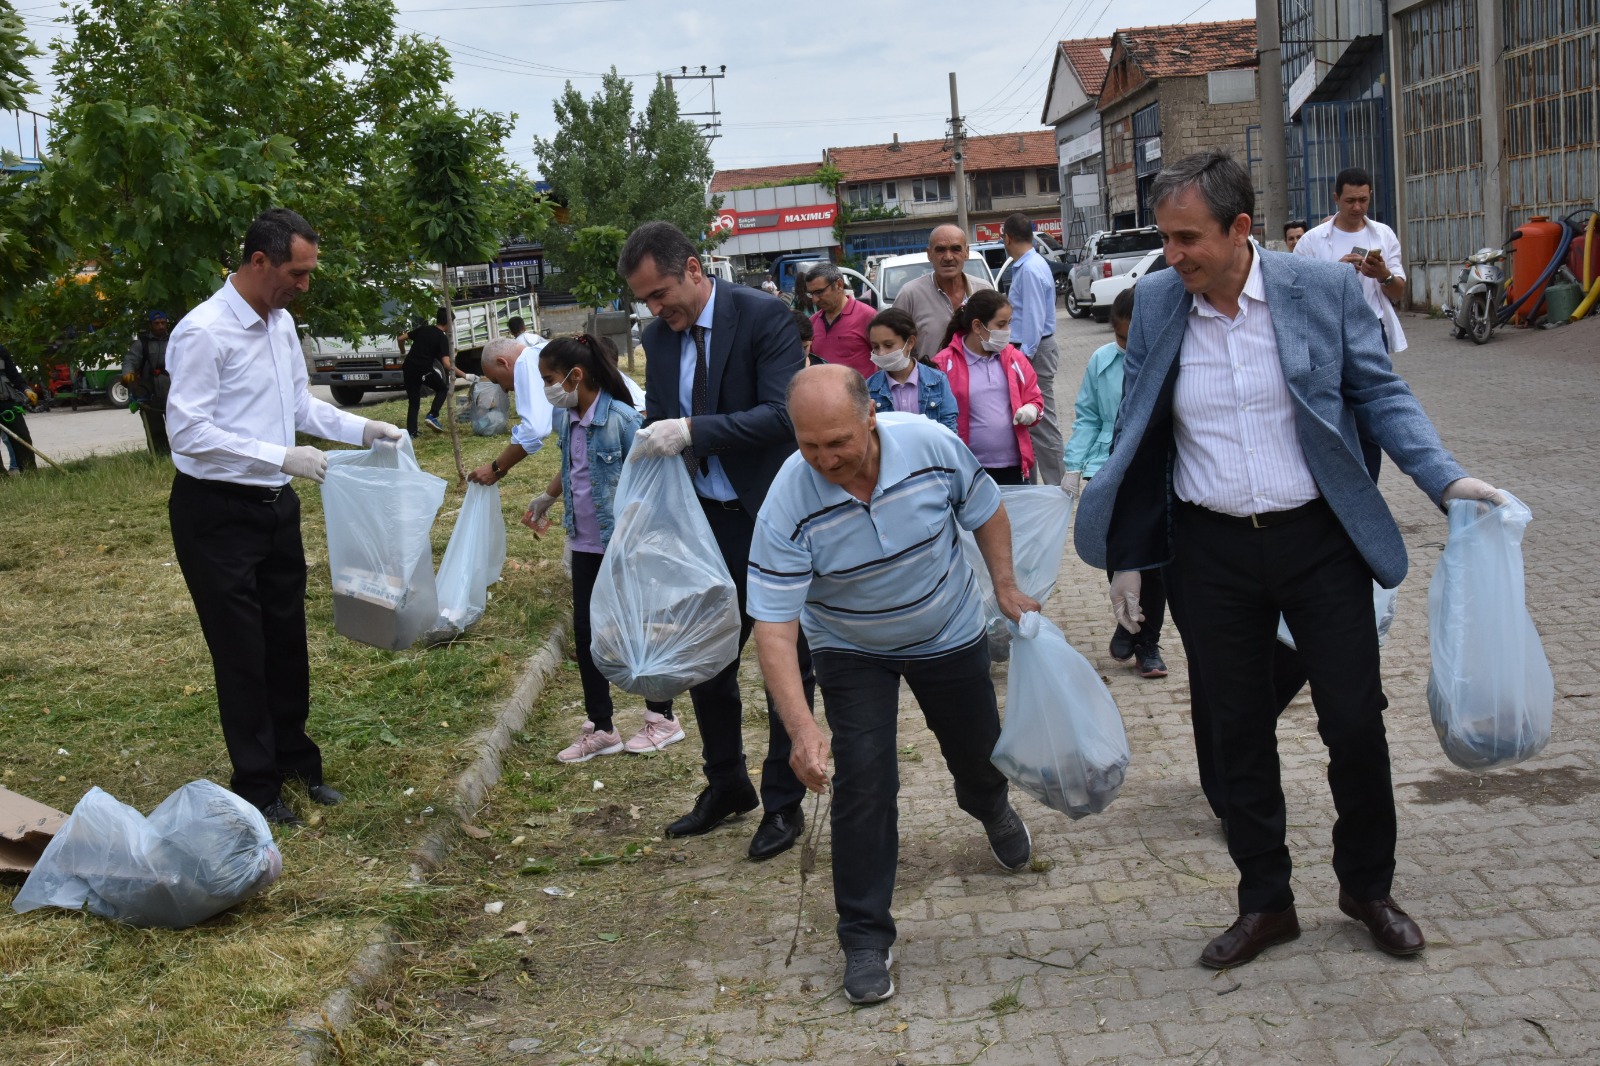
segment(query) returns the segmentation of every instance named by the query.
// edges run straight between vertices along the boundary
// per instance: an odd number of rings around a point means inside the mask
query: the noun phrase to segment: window
[[[1059,194],[1061,191],[1060,174],[1054,167],[1036,169],[1036,181],[1040,194]]]
[[[977,194],[979,198],[1021,197],[1026,195],[1025,170],[1009,170],[980,173],[977,177]]]
[[[913,179],[911,180],[912,200],[917,203],[933,203],[952,200],[951,179],[947,176]]]
[[[867,183],[849,186],[849,201],[852,206],[863,208],[882,205],[885,201],[885,188],[883,183]]]
[[[1208,102],[1213,105],[1252,101],[1256,99],[1256,74],[1253,69],[1213,71],[1207,74]]]

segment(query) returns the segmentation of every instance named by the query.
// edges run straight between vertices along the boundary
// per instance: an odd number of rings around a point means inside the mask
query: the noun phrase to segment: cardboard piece
[[[27,873],[31,871],[45,848],[67,819],[67,814],[0,787],[0,873]]]

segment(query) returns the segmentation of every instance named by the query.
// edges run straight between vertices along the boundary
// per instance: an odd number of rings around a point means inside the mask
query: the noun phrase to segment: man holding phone
[[[1406,281],[1398,238],[1391,228],[1368,217],[1372,184],[1370,175],[1362,168],[1346,168],[1335,177],[1334,186],[1337,214],[1301,236],[1294,249],[1295,254],[1350,264],[1361,276],[1361,285],[1366,301],[1378,317],[1391,355],[1408,347],[1393,303],[1405,294]]]

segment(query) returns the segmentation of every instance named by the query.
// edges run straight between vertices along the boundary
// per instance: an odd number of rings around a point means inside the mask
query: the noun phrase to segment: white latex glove
[[[629,460],[680,455],[690,444],[689,420],[680,418],[655,422],[638,430],[635,434]]]
[[[1014,425],[1031,426],[1038,420],[1040,411],[1034,404],[1025,404],[1015,413],[1013,421]]]
[[[363,446],[369,448],[379,441],[390,444],[397,444],[402,440],[404,433],[398,426],[379,420],[366,420],[363,431]]]
[[[1138,634],[1144,617],[1140,605],[1142,579],[1140,571],[1123,571],[1115,573],[1110,586],[1110,598],[1115,621],[1131,634]]]
[[[476,384],[480,379],[479,375],[473,374],[465,374],[465,381],[469,384]]]
[[[280,470],[292,477],[304,478],[319,484],[323,483],[328,466],[327,456],[319,449],[309,446],[297,446],[288,449]]]
[[[1075,496],[1081,495],[1083,484],[1083,479],[1081,471],[1067,471],[1064,475],[1059,487],[1064,491]]]
[[[1504,494],[1486,482],[1472,477],[1464,477],[1451,482],[1444,490],[1442,497],[1446,503],[1456,499],[1479,500],[1498,505],[1505,503]]]
[[[525,519],[537,522],[544,519],[555,503],[557,498],[546,493],[542,492],[533,498],[526,512]]]

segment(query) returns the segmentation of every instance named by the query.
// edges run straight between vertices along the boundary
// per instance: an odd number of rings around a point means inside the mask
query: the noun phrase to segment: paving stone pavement
[[[1406,537],[1412,563],[1382,662],[1401,836],[1395,895],[1421,922],[1430,944],[1423,956],[1399,961],[1376,952],[1363,928],[1338,913],[1329,841],[1333,813],[1313,710],[1302,694],[1278,728],[1303,937],[1237,970],[1214,974],[1195,962],[1201,946],[1233,918],[1235,874],[1198,786],[1187,714],[1185,658],[1169,630],[1169,679],[1147,682],[1105,656],[1110,627],[1102,576],[1069,556],[1048,612],[1106,677],[1125,719],[1133,757],[1121,795],[1106,812],[1074,822],[1022,796],[1016,800],[1048,869],[1007,876],[993,864],[979,826],[957,810],[937,747],[908,696],[902,705],[897,997],[880,1007],[852,1010],[838,992],[843,960],[834,943],[826,839],[793,966],[784,966],[795,918],[796,853],[759,865],[742,861],[750,827],[713,834],[697,847],[700,901],[716,911],[692,957],[659,960],[659,980],[689,991],[657,991],[606,1043],[613,1054],[649,1047],[666,1061],[896,1063],[1150,1063],[1451,1064],[1600,1061],[1600,804],[1594,711],[1600,696],[1595,528],[1600,524],[1599,325],[1589,322],[1551,332],[1505,331],[1484,347],[1449,340],[1446,323],[1417,317],[1406,323],[1412,346],[1396,362],[1467,469],[1523,498],[1535,513],[1524,544],[1529,603],[1557,679],[1555,738],[1543,754],[1518,767],[1479,775],[1454,768],[1442,754],[1427,715],[1427,585],[1446,534],[1445,518],[1390,464],[1381,483]],[[1061,319],[1062,383],[1074,383],[1108,328]]]

